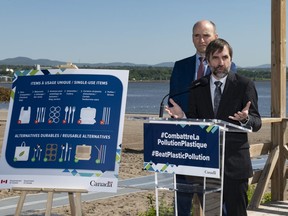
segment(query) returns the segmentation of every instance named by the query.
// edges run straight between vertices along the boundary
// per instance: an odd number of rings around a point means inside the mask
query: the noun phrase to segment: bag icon
[[[29,106],[27,110],[24,109],[24,107],[21,107],[21,108],[19,116],[19,120],[21,124],[29,124],[30,120],[31,111],[31,107]]]
[[[14,159],[14,161],[28,161],[29,156],[30,146],[26,146],[26,143],[23,141],[21,144],[21,146],[17,146],[15,150]]]

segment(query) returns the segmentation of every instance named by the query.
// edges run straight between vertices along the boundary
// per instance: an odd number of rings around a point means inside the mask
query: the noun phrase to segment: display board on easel
[[[50,70],[33,70],[16,72],[13,84],[2,151],[0,177],[3,181],[0,187],[5,188],[14,187],[83,189],[88,191],[117,192],[118,175],[127,92],[129,71],[125,70],[77,69],[52,69]]]

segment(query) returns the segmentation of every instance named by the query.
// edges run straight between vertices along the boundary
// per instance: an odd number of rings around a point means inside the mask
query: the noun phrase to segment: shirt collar
[[[213,84],[214,86],[214,82],[217,81],[221,81],[222,82],[222,86],[220,87],[224,87],[227,79],[228,75],[223,78],[222,78],[219,80],[218,80],[211,74],[210,84]]]
[[[197,53],[196,54],[196,58],[197,62],[199,62],[199,58],[202,57],[202,56]],[[206,63],[206,60],[204,60],[204,63]],[[205,59],[205,55],[203,58]]]

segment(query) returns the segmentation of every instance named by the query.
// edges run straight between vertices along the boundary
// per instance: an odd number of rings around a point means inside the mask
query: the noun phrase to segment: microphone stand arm
[[[164,100],[170,95],[168,92],[168,94],[164,96],[160,104],[159,117],[162,118],[163,116],[164,109],[165,105],[164,107]]]
[[[161,100],[160,106],[159,117],[161,118],[163,117],[164,107],[165,107],[164,104],[164,100],[170,95],[170,99],[171,98],[188,93],[193,89],[199,86],[203,86],[208,84],[209,81],[208,81],[207,77],[203,77],[198,80],[192,82],[192,84],[187,90],[179,92],[175,94],[172,94],[171,96],[169,93],[163,97],[162,102]]]

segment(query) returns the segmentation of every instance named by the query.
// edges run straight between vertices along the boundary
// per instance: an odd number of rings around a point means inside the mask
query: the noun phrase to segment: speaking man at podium
[[[258,109],[258,95],[254,84],[251,80],[231,71],[231,67],[233,52],[232,48],[227,41],[219,38],[211,42],[207,46],[205,55],[212,74],[203,77],[202,79],[207,79],[207,84],[198,86],[197,88],[191,89],[189,104],[189,109],[186,115],[178,104],[172,99],[168,101],[173,105],[165,108],[168,114],[175,118],[219,119],[228,122],[250,128],[255,132],[261,128],[261,118]],[[238,133],[226,132],[225,155],[224,182],[223,194],[224,215],[231,216],[244,216],[248,214],[246,210],[248,203],[247,195],[248,185],[248,180],[252,175],[252,165],[250,157],[249,148],[248,137],[247,133]]]
[[[192,82],[197,85],[199,84],[202,85],[208,82],[199,78],[212,73],[205,58],[205,54],[206,48],[210,42],[218,38],[217,28],[215,23],[209,20],[199,20],[193,25],[192,32],[192,41],[194,46],[197,52],[192,56],[176,61],[174,65],[170,80],[169,98],[173,98],[173,99],[182,109],[185,113],[188,112],[189,106],[189,89],[193,86]],[[184,215],[190,215],[191,204],[191,200],[193,195],[177,191],[177,204],[179,211],[179,216]],[[186,183],[187,179],[182,175],[176,175],[176,183]],[[232,61],[230,70],[236,73],[237,69],[235,64]],[[163,117],[162,106],[159,117]]]

